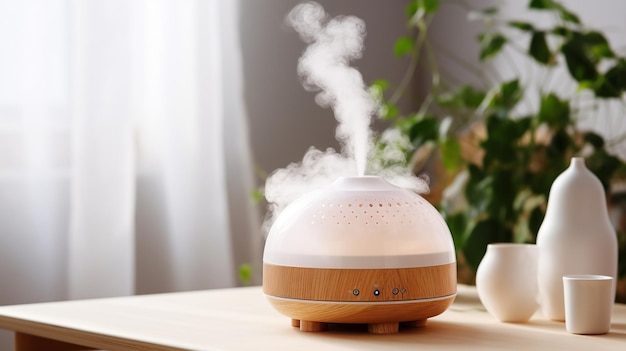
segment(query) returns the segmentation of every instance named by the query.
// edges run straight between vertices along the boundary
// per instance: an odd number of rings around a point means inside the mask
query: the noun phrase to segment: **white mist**
[[[425,181],[414,176],[405,167],[384,168],[375,162],[368,165],[368,159],[373,143],[373,134],[370,128],[372,118],[380,108],[379,103],[373,97],[360,72],[350,65],[351,61],[360,58],[364,49],[365,27],[364,21],[354,16],[338,16],[332,19],[327,15],[322,6],[314,2],[305,2],[294,7],[287,16],[287,23],[297,31],[303,41],[308,44],[298,62],[298,73],[305,89],[318,92],[314,99],[319,106],[332,108],[337,122],[336,137],[342,148],[340,154],[331,148],[323,151],[311,147],[300,163],[293,163],[285,168],[274,171],[267,180],[265,186],[265,196],[270,205],[270,210],[265,225],[266,230],[272,224],[273,220],[289,203],[306,193],[329,184],[340,177],[351,176],[362,176],[366,174],[379,175],[395,185],[421,192],[426,192],[428,187]],[[404,158],[403,153],[397,150],[387,150],[386,154],[396,158]],[[399,135],[394,135],[398,140],[398,145],[409,142]]]

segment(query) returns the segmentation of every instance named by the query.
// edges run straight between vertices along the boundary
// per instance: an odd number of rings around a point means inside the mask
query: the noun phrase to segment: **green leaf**
[[[507,24],[511,27],[524,31],[529,32],[534,32],[535,30],[533,26],[530,23],[521,21],[512,21]]]
[[[539,206],[537,206],[531,211],[530,216],[528,222],[528,226],[531,233],[535,239],[545,216],[545,211]]]
[[[578,16],[569,10],[564,6],[560,3],[552,0],[531,0],[528,7],[532,9],[543,10],[553,10],[557,12],[564,21],[577,24],[580,24],[580,20]]]
[[[490,107],[496,111],[500,117],[507,117],[506,115],[519,101],[523,95],[523,91],[519,83],[519,79],[503,82],[498,88],[497,92],[494,96],[491,102]]]
[[[610,84],[612,87],[620,92],[620,95],[624,91],[626,91],[626,59],[622,58],[612,67],[608,70],[604,76],[608,84]]]
[[[413,124],[410,128],[408,135],[411,141],[416,148],[424,144],[429,141],[437,141],[439,133],[438,132],[438,121],[433,117],[429,116],[419,117],[420,118],[415,119]]]
[[[389,86],[389,82],[387,80],[383,79],[377,79],[370,85],[373,86],[374,86],[378,88],[382,91],[386,90]]]
[[[495,115],[491,115],[486,118],[487,133],[488,137],[484,140],[482,145],[485,152],[483,161],[485,169],[489,169],[492,164],[496,163],[500,165],[515,165],[518,161],[519,140],[528,130],[530,126],[530,118],[516,120],[509,118],[501,118]]]
[[[557,26],[550,30],[550,33],[560,36],[565,37],[569,36],[569,35],[571,31],[567,28],[563,26]]]
[[[438,11],[439,7],[439,0],[413,0],[406,6],[405,11],[407,18],[411,18],[421,11],[421,14],[432,14]]]
[[[516,194],[516,183],[514,178],[514,174],[510,167],[502,167],[490,173],[493,175],[493,200],[488,209],[490,216],[506,222],[511,223],[518,218],[514,215],[515,212],[513,206]],[[516,159],[517,153],[513,152]]]
[[[596,31],[591,31],[584,34],[584,41],[587,46],[589,46],[590,55],[596,60],[593,61],[598,62],[604,58],[614,58],[615,55],[611,48],[609,43],[605,36],[601,33]]]
[[[559,14],[564,21],[576,24],[581,24],[580,18],[575,14],[566,8],[561,4],[556,2],[552,2],[552,6],[556,9]]]
[[[616,88],[609,82],[605,76],[600,75],[596,81],[592,84],[591,88],[596,96],[600,98],[616,98],[620,97],[622,92]]]
[[[480,55],[480,60],[483,61],[493,57],[497,55],[503,48],[507,41],[506,37],[498,33],[484,33],[479,36],[479,40],[481,48]]]
[[[484,99],[486,94],[484,92],[476,90],[470,86],[462,86],[459,90],[459,95],[464,106],[474,109],[478,108]]]
[[[265,199],[264,188],[259,188],[252,190],[250,193],[251,198],[254,203],[258,203],[263,200]]]
[[[408,18],[409,18],[413,17],[416,13],[418,9],[418,0],[412,0],[414,1],[410,1],[407,5],[405,9],[405,12]]]
[[[567,152],[572,149],[573,145],[573,140],[564,128],[561,128],[556,131],[549,143],[546,153],[551,162],[560,161],[566,159]],[[554,164],[552,167],[556,167]]]
[[[404,36],[397,39],[394,45],[394,52],[395,56],[400,57],[405,55],[409,53],[413,50],[414,46],[414,42],[412,38],[407,36]]]
[[[465,188],[465,193],[468,203],[472,204],[473,209],[477,212],[473,215],[486,211],[493,198],[493,187],[492,189],[493,178],[477,166],[469,163],[468,169],[470,177]]]
[[[540,106],[538,116],[539,121],[553,127],[564,127],[570,122],[570,108],[568,102],[559,99],[553,92],[549,94],[541,97]]]
[[[500,10],[496,7],[488,7],[482,11],[483,14],[488,15],[494,15],[498,13],[499,11]]]
[[[459,169],[463,165],[463,160],[461,152],[461,148],[459,142],[455,139],[450,138],[446,138],[440,145],[441,156],[443,164],[445,170],[452,173]]]
[[[418,0],[418,3],[421,3],[421,8],[422,6],[427,14],[431,14],[437,12],[439,8],[439,0]]]
[[[550,0],[531,0],[528,6],[529,8],[534,9],[538,9],[542,10],[546,9],[550,9],[554,8],[554,3]]]
[[[604,138],[598,134],[593,132],[586,132],[584,135],[584,141],[592,145],[595,149],[601,149],[604,147],[605,143]]]
[[[548,46],[544,32],[539,31],[533,33],[530,44],[529,49],[529,53],[534,59],[540,63],[545,64],[550,64],[552,55]]]
[[[385,102],[382,107],[381,110],[381,118],[386,119],[384,120],[389,120],[393,119],[399,115],[399,111],[398,107],[387,102]]]
[[[588,89],[593,90],[596,83],[593,81],[580,81],[578,85],[578,89],[576,90],[581,91],[586,90]]]
[[[621,98],[626,88],[626,59],[621,58],[603,75],[598,76],[597,80],[591,84],[584,87],[592,89],[597,97],[604,98]]]
[[[435,97],[437,104],[443,107],[450,108],[466,108],[475,109],[479,107],[486,95],[483,91],[479,91],[468,85],[460,86],[457,90],[450,92],[441,94]]]
[[[587,54],[582,42],[579,36],[574,35],[571,39],[566,42],[562,47],[562,52],[565,57],[568,69],[573,78],[579,82],[584,81],[595,81],[598,76],[598,72],[594,63]]]
[[[467,219],[464,213],[460,212],[454,214],[442,213],[442,217],[443,216],[451,232],[454,241],[455,247],[460,248],[464,246],[465,235],[467,228]]]
[[[243,264],[239,266],[238,273],[239,278],[243,285],[248,285],[251,283],[252,275],[253,270],[251,265],[247,264]]]
[[[610,154],[604,149],[596,149],[594,153],[585,160],[587,166],[596,176],[601,182],[605,190],[610,189],[612,177],[622,164],[619,158]]]

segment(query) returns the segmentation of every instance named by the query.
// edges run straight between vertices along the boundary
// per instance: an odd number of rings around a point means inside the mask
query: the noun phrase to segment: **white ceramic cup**
[[[613,297],[613,277],[602,275],[564,275],[563,279],[565,310],[565,318],[566,330],[571,333],[578,334],[604,334],[608,333],[610,329],[612,309],[614,304]]]
[[[537,266],[539,249],[536,245],[516,243],[493,243],[488,245],[487,250],[478,268],[476,275],[476,286],[479,298],[487,311],[499,320],[505,322],[527,322],[539,307],[538,299]]]

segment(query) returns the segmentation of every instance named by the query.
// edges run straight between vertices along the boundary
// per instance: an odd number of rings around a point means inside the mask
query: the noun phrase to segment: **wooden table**
[[[474,350],[626,350],[626,305],[615,305],[610,334],[595,336],[583,336],[566,333],[563,323],[548,321],[537,314],[527,323],[514,324],[498,322],[483,309],[473,288],[459,285],[459,294],[455,302],[445,313],[429,320],[426,327],[402,329],[396,334],[374,335],[359,326],[334,326],[329,331],[317,333],[304,333],[290,326],[290,319],[275,312],[263,297],[260,287],[228,289],[37,304],[0,307],[0,328],[16,331],[16,350],[44,350],[48,351],[100,349],[113,350],[254,350],[262,349],[283,350],[413,350],[417,349]]]

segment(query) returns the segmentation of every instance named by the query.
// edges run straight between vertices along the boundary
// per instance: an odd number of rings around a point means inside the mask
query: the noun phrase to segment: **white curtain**
[[[21,0],[0,0],[0,283],[0,304],[6,304],[236,286],[238,265],[248,262],[260,272],[261,242],[257,212],[248,195],[254,184],[242,92],[238,29],[239,1],[210,0],[163,1],[155,0]]]

